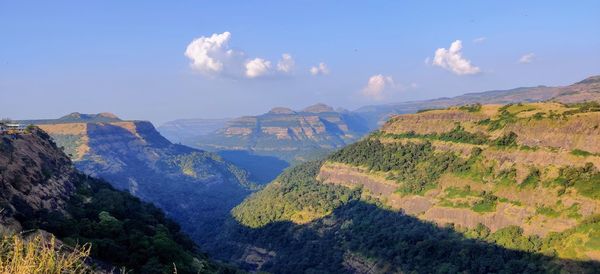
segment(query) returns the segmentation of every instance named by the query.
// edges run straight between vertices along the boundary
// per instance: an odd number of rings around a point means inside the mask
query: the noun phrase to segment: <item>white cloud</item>
[[[315,66],[311,67],[310,69],[310,73],[313,75],[317,75],[321,74],[322,75],[326,75],[330,73],[330,71],[326,64],[322,62]]]
[[[435,51],[435,55],[433,59],[432,65],[438,66],[453,72],[458,75],[478,74],[481,69],[471,64],[471,62],[463,57],[461,52],[462,46],[462,42],[459,40],[455,40],[448,49],[440,48]]]
[[[244,54],[243,52],[237,52],[231,49],[229,49],[228,44],[231,38],[231,33],[227,32],[224,32],[220,34],[213,34],[209,37],[201,37],[193,40],[187,47],[184,55],[191,60],[190,66],[196,70],[207,75],[216,75],[225,73],[229,73],[229,69],[234,69],[242,59]]]
[[[392,77],[390,76],[385,76],[381,74],[377,74],[379,75],[374,75],[370,77],[366,86],[362,90],[362,95],[370,98],[376,100],[382,100],[385,96],[385,90],[390,88],[394,88],[396,86]]]
[[[475,43],[482,43],[488,38],[484,37],[479,37],[477,38],[476,38],[472,41]]]
[[[290,54],[286,53],[284,53],[279,61],[277,65],[277,70],[284,73],[290,73],[293,69],[295,65],[295,62],[293,58]]]
[[[535,58],[535,54],[533,53],[529,53],[520,57],[520,60],[519,58],[518,63],[525,64],[532,63]]]
[[[265,60],[261,58],[256,58],[246,62],[245,66],[246,72],[245,70],[245,75],[249,78],[254,78],[266,75],[270,71],[271,67],[271,62],[267,60]]]
[[[222,76],[236,78],[255,78],[268,75],[274,75],[275,71],[271,64],[271,61],[261,58],[247,58],[245,52],[240,50],[234,50],[229,48],[229,42],[232,36],[230,32],[224,32],[220,34],[216,33],[208,37],[202,36],[192,41],[187,47],[185,52],[185,56],[190,59],[190,64],[191,68],[205,75],[212,76]],[[295,63],[291,55],[286,53],[282,55],[282,59],[277,63],[277,71],[283,73],[289,73],[293,68]]]

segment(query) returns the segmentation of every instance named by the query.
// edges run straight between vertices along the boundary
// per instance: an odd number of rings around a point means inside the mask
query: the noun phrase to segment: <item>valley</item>
[[[512,272],[545,272],[564,267],[570,272],[592,272],[600,259],[597,245],[600,203],[598,159],[596,155],[597,121],[600,109],[596,103],[566,105],[557,103],[531,103],[502,105],[470,105],[396,116],[391,119],[377,132],[328,156],[323,162],[312,162],[290,169],[262,190],[254,194],[233,210],[234,221],[230,232],[246,242],[249,247],[265,249],[261,264],[256,264],[256,255],[233,253],[235,259],[269,271],[282,272],[297,267],[280,260],[286,255],[274,257],[265,254],[290,252],[286,245],[295,244],[297,250],[313,250],[317,240],[320,248],[337,250],[337,258],[328,257],[350,272],[363,272],[365,265],[377,272],[397,271],[410,269],[425,273],[428,262],[436,266],[446,265],[455,271],[468,271],[469,267],[450,258],[431,257],[424,262],[412,261],[417,256],[401,259],[407,251],[392,252],[400,244],[423,238],[420,234],[401,235],[407,226],[418,231],[413,225],[431,226],[441,230],[450,229],[459,238],[480,240],[482,244],[540,255],[526,258],[514,254],[500,259],[515,267],[523,260],[543,260],[538,269],[509,270]],[[304,262],[303,268],[324,270],[328,268],[318,255]],[[368,244],[353,239],[364,230],[374,234],[367,237],[381,240]],[[277,230],[279,235],[278,240],[271,240],[269,235]],[[349,238],[339,238],[342,231],[348,231]],[[391,222],[378,228],[375,222]],[[390,215],[384,220],[378,219],[379,214]],[[574,263],[587,260],[590,265]],[[447,249],[437,245],[433,250]],[[379,253],[385,251],[390,258]]]
[[[249,180],[247,172],[228,162],[216,154],[194,149],[181,145],[173,144],[159,134],[151,123],[146,121],[125,121],[112,114],[84,114],[74,113],[58,119],[26,121],[35,124],[48,133],[65,152],[69,154],[76,167],[88,175],[105,179],[118,189],[124,190],[145,201],[151,202],[181,224],[183,228],[196,242],[205,243],[210,240],[228,215],[230,209],[239,203],[257,186]]]

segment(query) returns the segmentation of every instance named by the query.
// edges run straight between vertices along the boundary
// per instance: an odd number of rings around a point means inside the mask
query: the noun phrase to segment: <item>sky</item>
[[[261,114],[276,106],[299,109],[319,102],[352,110],[360,106],[453,96],[471,92],[541,85],[566,85],[600,73],[600,1],[177,1],[57,1],[0,0],[0,116],[16,119],[56,118],[72,112],[92,113],[111,112],[125,119],[150,120],[157,124],[180,118],[217,118]]]

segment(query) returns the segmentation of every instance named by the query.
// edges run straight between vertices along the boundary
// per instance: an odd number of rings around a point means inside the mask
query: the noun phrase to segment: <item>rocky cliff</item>
[[[181,145],[173,144],[159,134],[150,122],[142,121],[124,121],[113,115],[110,121],[102,120],[77,119],[37,120],[38,126],[49,133],[59,146],[63,148],[71,157],[76,167],[89,175],[106,179],[116,188],[126,190],[132,194],[156,205],[166,211],[168,215],[179,221],[184,229],[200,242],[208,240],[233,207],[245,197],[253,186],[247,179],[247,173],[224,160],[215,154]],[[85,117],[97,117],[100,115],[79,115]]]
[[[568,105],[557,103],[531,103],[502,105],[473,105],[394,116],[381,130],[333,155],[321,168],[317,178],[320,182],[353,188],[361,187],[366,195],[377,199],[389,206],[421,219],[443,225],[450,224],[458,228],[473,229],[483,225],[493,233],[511,227],[519,227],[524,234],[550,238],[560,234],[568,235],[557,252],[559,257],[600,260],[600,250],[593,239],[600,236],[600,229],[594,226],[583,229],[590,220],[596,220],[600,214],[600,142],[600,109],[598,103],[583,103]],[[577,237],[581,242],[573,242]]]
[[[1,221],[3,225],[17,231],[22,229],[21,221],[31,218],[36,212],[47,211],[63,211],[68,199],[75,190],[75,182],[77,178],[77,174],[68,157],[52,142],[47,134],[39,130],[26,134],[0,136],[0,200],[2,204]]]
[[[39,231],[48,238],[48,232],[59,238],[59,246],[89,245],[91,249],[91,259],[85,260],[89,267],[85,272],[112,273],[112,269],[126,268],[133,273],[155,273],[170,272],[175,264],[180,273],[196,273],[200,271],[215,272],[221,268],[209,261],[203,254],[198,254],[190,239],[179,231],[179,226],[165,217],[162,211],[151,205],[143,202],[127,193],[116,190],[105,182],[85,175],[76,170],[71,161],[53,141],[47,133],[36,127],[29,127],[24,133],[0,135],[0,229],[3,237],[7,231],[18,232],[25,236],[34,231]],[[4,246],[0,252],[7,252],[9,246]]]

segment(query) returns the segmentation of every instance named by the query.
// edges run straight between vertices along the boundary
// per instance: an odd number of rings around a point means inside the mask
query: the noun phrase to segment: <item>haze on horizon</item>
[[[469,92],[541,85],[566,85],[600,73],[600,2],[594,1],[515,1],[431,3],[388,1],[360,2],[308,1],[296,2],[262,1],[258,4],[249,2],[149,1],[0,1],[0,116],[17,119],[56,118],[75,111],[86,113],[111,112],[123,118],[149,120],[158,123],[180,118],[218,118],[262,113],[277,105],[298,109],[319,102],[350,109],[366,105],[454,96]]]

